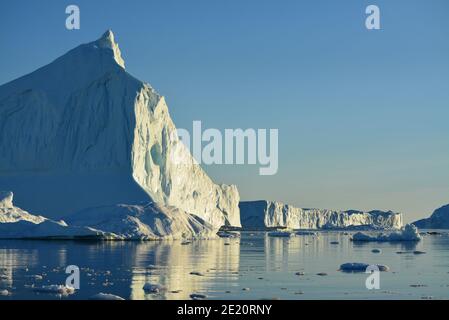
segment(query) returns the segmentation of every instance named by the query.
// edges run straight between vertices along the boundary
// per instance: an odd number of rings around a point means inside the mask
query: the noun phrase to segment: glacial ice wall
[[[173,164],[169,156],[171,149],[180,144],[164,98],[147,84],[136,79],[126,72],[121,54],[112,32],[108,31],[99,40],[79,46],[56,60],[32,73],[0,87],[0,190],[13,190],[17,205],[32,212],[40,212],[51,218],[59,218],[90,207],[155,201],[163,205],[173,206],[195,215],[216,226],[227,225],[240,226],[238,202],[239,196],[236,186],[216,185],[194,160],[187,148],[179,153],[188,161]]]
[[[257,201],[239,202],[242,228],[267,228],[282,227],[294,229],[334,229],[367,226],[371,228],[390,229],[398,229],[402,227],[402,215],[398,213],[381,211],[373,211],[365,212],[353,210],[345,211],[341,211],[322,209],[304,209],[284,204],[280,202],[266,201]]]

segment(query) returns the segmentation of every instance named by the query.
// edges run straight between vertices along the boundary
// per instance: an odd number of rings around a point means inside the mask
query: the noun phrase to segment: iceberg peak
[[[95,43],[101,48],[108,48],[112,50],[114,54],[114,59],[117,63],[119,65],[123,68],[125,68],[125,63],[122,57],[121,56],[121,52],[119,48],[118,43],[116,43],[114,35],[111,29],[108,29]]]

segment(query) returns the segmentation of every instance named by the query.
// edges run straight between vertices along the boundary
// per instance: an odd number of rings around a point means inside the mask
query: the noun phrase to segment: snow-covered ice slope
[[[365,226],[370,228],[391,229],[398,229],[402,227],[402,215],[398,213],[381,211],[373,211],[365,212],[353,210],[345,211],[340,211],[321,209],[307,209],[299,208],[284,204],[280,202],[275,202],[262,200],[258,201],[239,202],[241,218],[243,228],[257,228],[284,227],[294,229],[332,229],[347,228],[359,226]]]
[[[91,239],[114,240],[165,240],[198,239],[209,239],[216,238],[219,227],[213,226],[195,215],[187,213],[179,208],[163,206],[153,203],[148,203],[144,205],[119,205],[89,208],[70,216],[64,221],[54,221],[41,216],[31,214],[13,205],[13,194],[9,192],[0,192],[0,239],[50,239]]]
[[[86,226],[103,232],[110,235],[115,239],[134,240],[170,240],[193,239],[208,239],[217,238],[217,232],[219,228],[212,225],[204,221],[195,215],[189,214],[179,208],[163,206],[153,203],[138,205],[118,205],[90,208],[74,214],[66,219],[67,223],[72,226]]]
[[[13,190],[17,205],[31,212],[39,212],[51,218],[60,218],[90,207],[114,205],[118,203],[132,204],[153,201],[194,214],[215,226],[227,225],[240,226],[239,207],[239,196],[236,186],[216,185],[194,160],[190,153],[178,139],[175,126],[171,120],[165,100],[149,85],[136,79],[126,72],[121,54],[112,32],[108,31],[99,40],[79,46],[46,66],[0,87],[0,173],[0,190]],[[170,154],[176,154],[180,162],[173,162]]]
[[[416,227],[426,229],[449,229],[449,205],[445,205],[435,210],[429,218],[422,219],[414,222],[413,223]]]

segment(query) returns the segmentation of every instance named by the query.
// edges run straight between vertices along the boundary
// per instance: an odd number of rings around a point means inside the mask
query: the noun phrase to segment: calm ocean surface
[[[449,236],[446,230],[442,235],[426,235],[420,243],[375,243],[357,244],[350,241],[349,235],[342,232],[319,232],[318,236],[299,236],[292,238],[271,238],[264,232],[242,232],[241,239],[224,239],[201,241],[194,241],[189,244],[182,244],[178,241],[170,242],[95,242],[55,241],[0,241],[0,292],[6,289],[9,295],[0,295],[0,299],[86,299],[99,292],[115,294],[127,299],[188,299],[191,293],[204,294],[209,299],[428,299],[449,299]],[[338,271],[340,264],[346,262],[362,262],[372,264],[384,264],[390,266],[390,271],[380,273],[380,290],[366,290],[365,283],[368,273],[345,273]],[[69,265],[77,265],[80,269],[80,289],[73,294],[66,296],[49,293],[38,293],[34,288],[54,284],[65,284],[65,268]],[[160,284],[166,289],[158,294],[144,293],[144,283]],[[381,248],[381,253],[371,253],[374,248]],[[414,250],[424,251],[426,254],[413,254]],[[195,271],[201,275],[189,274]],[[300,271],[304,275],[295,275]]]

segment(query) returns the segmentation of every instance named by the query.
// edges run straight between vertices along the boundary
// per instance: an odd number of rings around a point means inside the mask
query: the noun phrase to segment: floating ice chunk
[[[125,299],[119,296],[113,294],[105,293],[99,293],[90,297],[89,300],[125,300]]]
[[[270,237],[294,237],[295,235],[296,234],[290,231],[271,231],[273,232],[269,232],[268,235]]]
[[[148,293],[159,293],[165,290],[165,287],[162,286],[158,284],[145,283],[144,287],[143,285],[143,290]]]
[[[365,272],[366,270],[370,265],[366,263],[360,263],[355,262],[351,263],[345,263],[340,266],[340,271],[347,272]],[[389,270],[389,267],[385,265],[377,264],[377,266],[379,269],[379,271],[383,271],[385,272]]]
[[[207,295],[194,293],[190,295],[190,298],[193,300],[200,300],[205,299],[208,297],[206,296]]]
[[[75,291],[74,287],[70,287],[63,285],[45,285],[43,286],[34,288],[34,291],[40,293],[52,293],[56,294],[69,295],[74,293]]]
[[[304,235],[317,236],[318,234],[318,232],[310,231],[303,231],[299,230],[301,231],[296,231],[295,234],[298,235]]]
[[[399,241],[420,241],[421,237],[417,229],[414,225],[408,224],[403,228],[396,232],[387,233],[383,233],[375,235],[371,235],[364,233],[359,232],[353,235],[351,241],[367,241],[365,242],[372,241],[380,242]]]
[[[240,233],[236,232],[226,231],[220,231],[216,234],[221,238],[240,238]]]
[[[9,296],[10,294],[10,292],[8,290],[4,289],[5,290],[0,290],[0,296]]]

